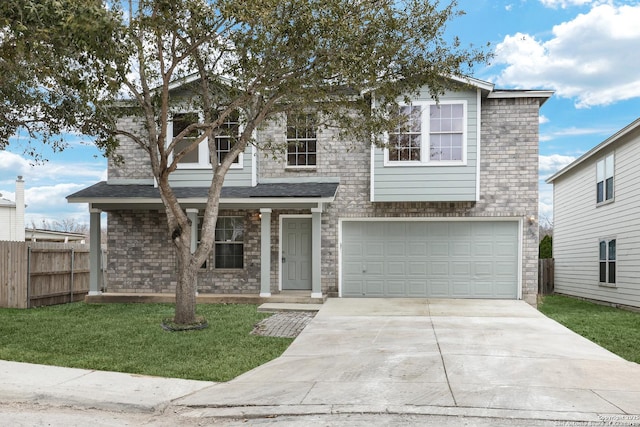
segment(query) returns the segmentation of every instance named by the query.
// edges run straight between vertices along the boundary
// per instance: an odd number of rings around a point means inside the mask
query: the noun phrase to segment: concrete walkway
[[[362,425],[371,425],[368,417],[383,423],[378,414],[437,418],[440,425],[459,425],[461,416],[475,425],[555,425],[560,421],[581,421],[596,425],[640,425],[640,365],[625,361],[547,318],[522,301],[394,299],[329,299],[282,356],[227,383],[200,382],[0,361],[0,402],[14,401],[124,411],[154,411],[161,414],[177,414],[186,424],[204,422],[202,418],[216,418],[216,423],[231,424],[233,419],[262,418],[263,422],[291,420],[291,426],[303,421],[343,422],[346,417],[363,420]]]
[[[282,356],[227,383],[218,384],[177,400],[174,405],[190,408],[183,416],[206,417],[260,417],[274,415],[362,413],[388,413],[489,417],[513,419],[581,421],[599,423],[609,419],[624,423],[640,423],[640,365],[626,361],[549,319],[522,301],[391,299],[329,299],[311,322]]]

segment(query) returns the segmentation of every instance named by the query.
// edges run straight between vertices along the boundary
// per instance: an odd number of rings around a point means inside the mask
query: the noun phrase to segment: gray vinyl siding
[[[554,232],[555,290],[560,293],[618,304],[640,307],[640,215],[640,169],[638,165],[640,158],[640,135],[631,142],[622,141],[595,155],[581,166],[554,181]],[[613,152],[615,153],[614,202],[596,206],[596,161]],[[616,239],[616,287],[600,286],[599,281],[599,269],[598,246],[600,239]]]
[[[477,187],[478,119],[477,91],[473,90],[459,92],[448,92],[439,99],[443,101],[467,101],[466,165],[440,166],[434,164],[409,166],[384,166],[384,150],[375,148],[374,159],[373,196],[374,202],[392,202],[415,201],[435,202],[442,201],[475,201],[477,197],[476,191]],[[417,101],[431,101],[428,92],[423,91]]]
[[[213,173],[211,169],[186,169],[178,169],[171,174],[170,179],[171,185],[177,187],[197,187],[202,186],[206,187],[210,186]],[[251,145],[245,151],[243,157],[243,167],[236,169],[229,169],[224,181],[224,186],[252,186],[252,160]]]

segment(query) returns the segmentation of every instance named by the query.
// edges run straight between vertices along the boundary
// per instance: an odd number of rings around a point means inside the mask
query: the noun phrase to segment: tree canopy
[[[146,151],[166,210],[170,234],[180,261],[177,295],[176,322],[192,320],[195,273],[212,248],[219,196],[224,177],[234,158],[251,143],[266,151],[276,149],[270,142],[251,139],[259,125],[285,112],[314,108],[327,126],[335,126],[351,136],[350,140],[371,143],[371,137],[398,125],[397,103],[427,86],[435,99],[453,82],[446,77],[465,77],[475,63],[486,61],[486,53],[471,47],[463,47],[457,39],[445,40],[446,23],[461,13],[455,0],[445,4],[423,0],[272,0],[250,1],[226,0],[129,0],[109,2],[98,0],[4,0],[0,6],[0,147],[5,147],[17,129],[25,129],[32,140],[63,148],[58,135],[68,130],[95,137],[96,144],[110,157],[116,157],[118,144],[128,139]],[[178,162],[206,140],[210,153],[216,153],[214,136],[229,115],[241,110],[244,130],[220,164],[215,158],[211,163],[213,175],[203,223],[201,243],[193,255],[190,251],[189,222],[168,181]],[[186,109],[198,112],[200,120],[167,140],[168,125],[174,112]],[[136,116],[141,129],[124,128],[118,119],[123,115]],[[179,308],[183,295],[191,306]]]

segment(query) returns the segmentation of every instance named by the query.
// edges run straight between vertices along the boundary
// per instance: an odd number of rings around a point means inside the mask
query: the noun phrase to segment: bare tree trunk
[[[189,248],[184,246],[176,246],[179,260],[178,265],[178,272],[176,294],[175,313],[174,322],[181,324],[191,324],[196,323],[196,286],[198,267],[193,261],[193,257],[190,252]]]

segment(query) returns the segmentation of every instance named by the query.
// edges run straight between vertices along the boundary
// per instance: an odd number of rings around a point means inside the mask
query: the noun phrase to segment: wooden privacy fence
[[[549,258],[547,259],[539,259],[539,270],[538,268],[539,275],[538,288],[539,286],[538,293],[541,295],[548,295],[554,292],[554,258]]]
[[[16,242],[0,241],[0,307],[25,308],[58,304],[82,300],[89,290],[89,245],[40,242]]]

